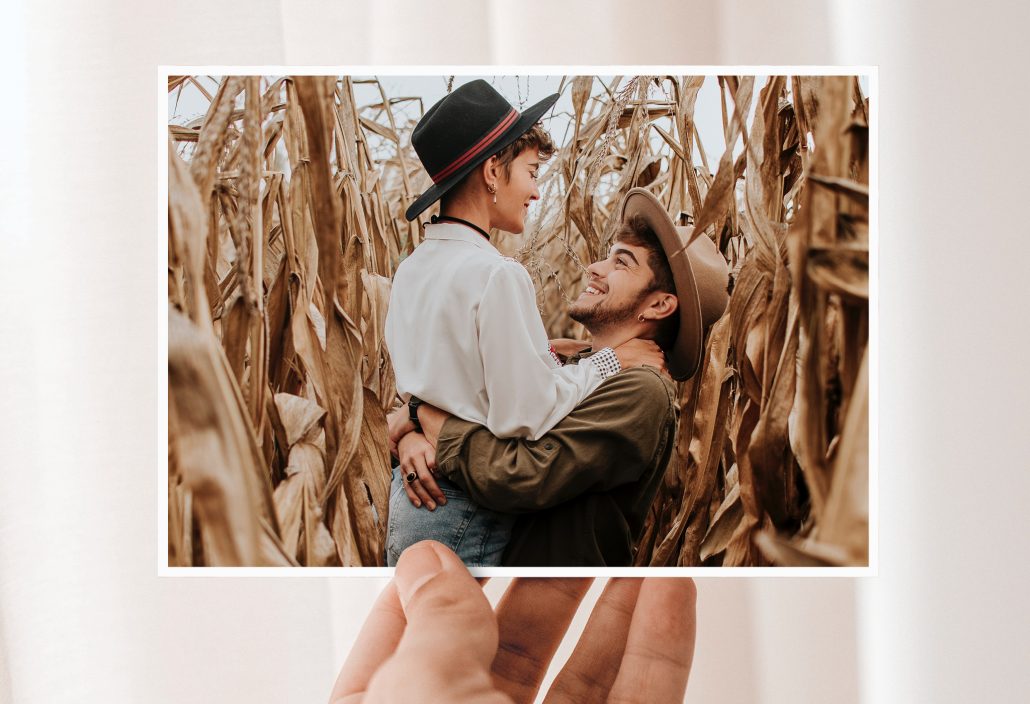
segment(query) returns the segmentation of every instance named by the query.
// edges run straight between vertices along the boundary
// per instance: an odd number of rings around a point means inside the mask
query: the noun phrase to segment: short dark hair
[[[554,154],[556,148],[549,134],[545,131],[540,123],[536,123],[533,127],[510,144],[502,149],[495,155],[499,164],[503,166],[506,180],[511,178],[511,163],[526,149],[535,147],[541,160],[546,161]]]
[[[642,296],[658,291],[678,296],[669,263],[657,235],[642,215],[636,213],[623,222],[615,235],[615,241],[644,248],[648,252],[647,263],[652,273],[651,281]],[[672,346],[678,332],[679,322],[678,312],[659,321],[656,337],[656,342],[664,349]]]
[[[533,127],[510,144],[502,149],[494,155],[503,168],[506,180],[510,180],[512,163],[523,150],[535,147],[541,160],[546,161],[554,154],[556,148],[549,134],[545,131],[540,123],[536,123]],[[466,187],[476,170],[475,169],[462,179],[459,185],[443,195],[440,202],[441,211],[443,211],[456,195],[460,191]]]

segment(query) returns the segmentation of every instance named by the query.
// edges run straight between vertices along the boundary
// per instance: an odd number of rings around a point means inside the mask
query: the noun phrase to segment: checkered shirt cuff
[[[585,361],[592,363],[599,371],[603,379],[608,379],[621,371],[621,365],[613,349],[609,347],[606,347],[587,358]]]
[[[558,367],[564,366],[564,364],[559,356],[556,351],[555,347],[551,344],[549,347],[549,353],[552,358],[556,363]]]

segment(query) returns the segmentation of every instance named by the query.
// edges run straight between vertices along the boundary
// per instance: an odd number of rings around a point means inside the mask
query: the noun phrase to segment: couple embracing
[[[629,566],[647,514],[675,446],[678,409],[673,381],[690,378],[700,366],[705,328],[721,317],[727,302],[728,264],[709,238],[700,235],[686,248],[691,228],[677,227],[653,194],[638,188],[629,192],[616,210],[619,226],[607,258],[589,265],[589,283],[567,312],[591,334],[590,346],[569,349],[564,365],[545,333],[530,275],[521,264],[500,254],[490,241],[491,228],[521,234],[530,204],[539,197],[536,181],[541,164],[553,154],[555,145],[537,122],[559,97],[556,93],[520,113],[486,82],[478,79],[457,88],[427,111],[413,131],[411,142],[434,184],[406,210],[409,221],[440,199],[440,213],[424,228],[424,240],[396,271],[386,323],[386,337],[401,398],[408,403],[389,416],[391,448],[400,461],[393,471],[387,531],[387,564],[394,565],[405,547],[428,538],[449,546],[469,566]]]

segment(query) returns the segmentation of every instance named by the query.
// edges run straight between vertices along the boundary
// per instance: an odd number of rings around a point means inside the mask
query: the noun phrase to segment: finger
[[[626,642],[625,652],[610,697],[614,701],[659,703],[683,701],[694,651],[696,624],[696,590],[693,580],[678,578],[645,578],[641,586]]]
[[[618,673],[642,579],[636,578],[612,578],[606,585],[592,612],[585,628],[570,658],[554,680],[545,700],[545,704],[576,704],[580,702],[605,701]]]
[[[436,461],[435,450],[430,450],[425,453],[426,463],[434,480],[438,480],[439,478],[438,465]],[[441,498],[443,503],[446,503],[446,495],[441,491]]]
[[[420,479],[417,479],[410,485],[420,499],[430,511],[434,511],[437,505],[435,501],[424,488]]]
[[[414,507],[418,508],[422,506],[422,500],[418,496],[410,484],[409,485],[405,479],[404,482],[404,488],[409,500]]]
[[[410,485],[420,501],[431,511],[435,510],[436,506],[436,502],[434,500],[426,491],[422,486],[420,480],[417,479]]]
[[[369,701],[445,702],[477,700],[486,697],[492,686],[489,675],[489,667],[497,648],[497,625],[488,600],[475,580],[454,553],[439,543],[423,540],[403,552],[397,564],[396,579],[398,594],[408,625],[396,650],[373,677],[369,689]]]
[[[588,578],[525,578],[515,580],[499,602],[497,610],[500,644],[492,669],[495,686],[519,703],[533,701],[547,670],[548,666],[570,623],[593,580]]]
[[[412,471],[407,463],[402,463],[401,468],[402,475],[401,482],[405,492],[409,500],[416,508],[421,507],[422,501],[415,492],[412,486],[407,479],[407,475]]]
[[[430,474],[425,464],[424,458],[421,454],[417,454],[412,457],[412,470],[417,474],[417,479],[409,485],[423,504],[432,511],[436,509],[436,502],[426,490],[422,479]]]
[[[338,676],[330,697],[330,702],[336,702],[353,694],[364,692],[367,688],[372,676],[382,663],[387,658],[395,651],[405,628],[406,620],[398,597],[396,585],[392,580],[377,599],[364,624]]]
[[[425,468],[423,472],[419,472],[419,477],[422,487],[427,493],[434,500],[436,504],[442,505],[446,504],[446,499],[442,491],[439,487],[431,470],[428,463],[428,458],[422,456],[422,460]]]

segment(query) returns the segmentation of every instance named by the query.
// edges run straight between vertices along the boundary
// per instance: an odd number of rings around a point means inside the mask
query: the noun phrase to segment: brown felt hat
[[[634,188],[628,192],[621,205],[619,220],[624,223],[635,215],[641,216],[656,234],[670,265],[678,301],[679,325],[676,337],[670,349],[665,350],[670,374],[676,380],[687,380],[697,372],[703,352],[703,336],[705,329],[721,317],[728,303],[728,264],[710,237],[700,235],[687,247],[694,228],[676,226],[664,207],[652,193],[642,188]]]

